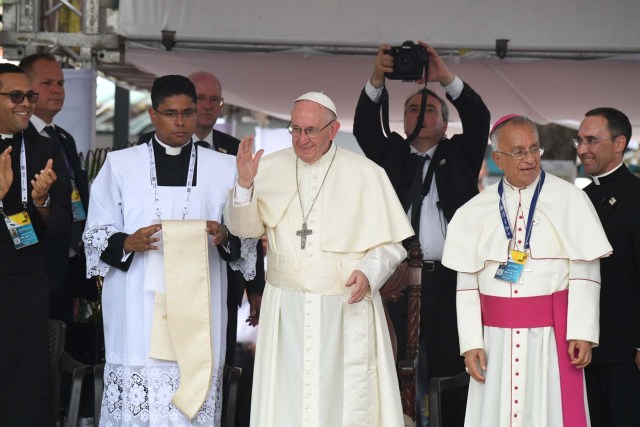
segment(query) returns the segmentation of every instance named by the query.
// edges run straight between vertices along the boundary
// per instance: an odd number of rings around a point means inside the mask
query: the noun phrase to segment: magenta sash
[[[584,398],[583,371],[571,365],[568,355],[569,344],[566,339],[568,306],[568,289],[551,295],[517,298],[507,298],[491,296],[480,294],[483,322],[485,326],[505,328],[521,328],[554,327],[554,332],[558,357],[564,427],[587,427],[587,419]]]

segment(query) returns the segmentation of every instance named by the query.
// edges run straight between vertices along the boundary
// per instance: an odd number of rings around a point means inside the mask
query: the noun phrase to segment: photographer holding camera
[[[441,258],[448,224],[457,209],[478,193],[477,181],[484,157],[489,133],[490,113],[479,95],[468,85],[450,71],[432,47],[422,42],[416,45],[406,41],[401,47],[379,46],[373,73],[363,89],[356,108],[353,133],[366,156],[385,169],[411,222],[423,252],[420,339],[419,385],[421,393],[428,393],[429,378],[456,375],[464,371],[464,360],[460,357],[456,319],[456,273],[441,265]],[[395,132],[385,137],[380,119],[381,102],[386,74],[390,78],[406,80],[405,76],[396,74],[398,68],[406,68],[416,57],[418,62],[423,51],[428,55],[427,72],[423,79],[416,79],[416,83],[439,82],[447,92],[447,97],[457,110],[462,121],[463,133],[446,138],[449,112],[446,102],[435,93],[424,87],[405,101],[404,128],[406,135],[412,135],[418,123],[423,91],[427,94],[422,126],[415,138],[408,142]],[[406,297],[388,307],[398,340],[398,360],[402,360],[406,349],[407,301]],[[443,402],[443,413],[448,425],[462,425],[465,410],[466,392],[448,396]]]

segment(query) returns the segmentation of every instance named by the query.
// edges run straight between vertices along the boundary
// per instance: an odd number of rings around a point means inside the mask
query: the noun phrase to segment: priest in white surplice
[[[414,233],[384,171],[364,157],[338,147],[332,141],[339,128],[334,104],[326,95],[311,91],[294,101],[289,129],[294,147],[273,153],[261,160],[262,149],[252,157],[252,138],[243,139],[238,152],[237,161],[239,179],[225,209],[228,227],[234,235],[251,237],[268,234],[268,276],[262,302],[255,368],[250,425],[257,427],[301,427],[328,426],[396,427],[403,425],[396,372],[379,289],[407,254],[400,242]]]
[[[540,145],[536,125],[524,116],[508,115],[497,121],[491,132],[493,158],[505,175],[499,182],[487,188],[458,210],[450,224],[444,250],[443,264],[457,272],[457,311],[460,346],[469,373],[473,378],[470,382],[465,425],[471,427],[494,427],[587,426],[589,417],[582,369],[591,362],[591,349],[599,340],[599,303],[600,281],[599,258],[608,256],[612,250],[589,199],[575,186],[541,170],[540,157],[544,150]]]
[[[105,163],[93,184],[84,240],[86,249],[88,274],[105,276],[102,298],[106,354],[105,383],[100,426],[216,426],[220,425],[222,380],[225,350],[226,310],[226,267],[212,244],[224,243],[227,232],[219,222],[228,193],[235,183],[236,171],[234,157],[198,147],[190,141],[196,122],[196,94],[194,85],[184,76],[164,76],[155,80],[151,93],[152,107],[149,113],[157,132],[145,144],[109,153]],[[162,238],[157,234],[162,226]]]

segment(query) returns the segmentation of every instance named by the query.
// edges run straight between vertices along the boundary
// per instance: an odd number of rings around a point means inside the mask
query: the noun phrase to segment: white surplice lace
[[[241,254],[239,260],[228,262],[232,270],[241,272],[245,280],[249,281],[255,278],[256,272],[257,246],[257,239],[249,238],[240,238],[241,246]]]
[[[164,427],[204,427],[219,426],[222,408],[222,368],[215,369],[212,377],[210,390],[202,406],[191,421],[172,404],[171,400],[179,385],[179,370],[177,366],[135,366],[107,363],[105,367],[104,378],[104,392],[101,410],[100,427],[114,427],[118,426],[135,427],[149,426]]]
[[[94,276],[105,276],[108,271],[110,266],[101,260],[100,257],[103,251],[107,249],[108,245],[108,240],[111,236],[119,231],[115,226],[103,226],[86,231],[83,237],[83,241],[85,245],[85,253],[87,261],[87,278]]]

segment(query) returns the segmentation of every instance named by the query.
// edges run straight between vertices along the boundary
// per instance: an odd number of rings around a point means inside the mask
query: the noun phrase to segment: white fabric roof
[[[152,75],[177,74],[187,75],[198,70],[212,71],[222,80],[225,101],[287,119],[293,99],[305,92],[313,90],[323,91],[334,100],[344,129],[350,129],[358,96],[373,67],[374,55],[340,55],[342,47],[361,47],[370,51],[380,43],[400,44],[405,39],[426,40],[439,50],[456,53],[445,58],[450,69],[473,87],[485,99],[494,120],[508,113],[524,114],[541,124],[554,122],[576,127],[588,109],[599,106],[613,106],[628,114],[634,127],[634,140],[640,136],[640,34],[637,30],[640,13],[636,0],[609,2],[582,0],[515,2],[508,0],[488,0],[476,3],[450,0],[387,2],[376,0],[361,0],[303,3],[290,0],[243,0],[212,2],[204,0],[120,0],[119,32],[130,40],[126,52],[126,62]],[[403,100],[408,94],[418,88],[414,83],[388,82],[391,100],[392,128],[401,130]],[[510,39],[509,52],[523,51],[547,57],[542,59],[499,59],[492,53],[497,37]],[[243,43],[253,45],[281,44],[302,47],[298,50],[270,53],[243,52]],[[161,29],[176,30],[176,47],[168,53],[159,43],[143,44],[138,42],[160,40]],[[563,56],[592,55],[595,51],[613,54],[609,59],[557,59],[561,50]],[[211,43],[230,51],[203,50],[184,42]],[[334,46],[336,54],[323,53],[309,47]],[[452,111],[451,126],[456,127],[457,115]]]
[[[158,39],[162,29],[177,31],[177,41],[204,41],[311,45],[322,44],[333,46],[355,45],[374,46],[383,42],[399,43],[405,40],[423,39],[437,47],[452,46],[475,49],[482,48],[493,49],[496,39],[511,39],[510,47],[518,49],[566,50],[637,51],[640,46],[640,34],[637,30],[640,14],[637,0],[602,1],[598,0],[538,0],[534,1],[500,0],[467,1],[463,0],[407,0],[396,1],[374,0],[332,0],[328,1],[272,0],[119,0],[119,33],[130,39]]]

